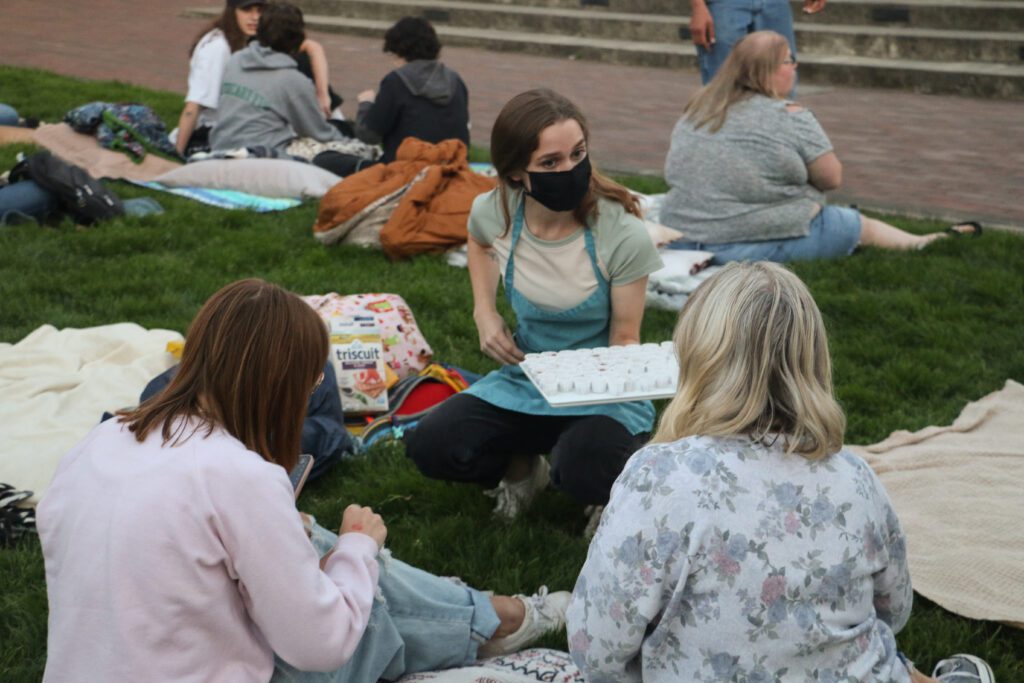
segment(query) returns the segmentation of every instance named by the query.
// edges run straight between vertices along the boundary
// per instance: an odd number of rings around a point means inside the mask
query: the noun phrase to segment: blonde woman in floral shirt
[[[679,391],[665,410],[652,444],[634,454],[617,480],[573,595],[567,618],[571,654],[589,682],[598,683],[704,681],[894,682],[930,681],[897,652],[895,635],[910,618],[912,592],[903,531],[882,485],[864,461],[841,446],[846,419],[833,396],[830,359],[822,317],[805,285],[784,267],[764,262],[730,264],[696,291],[682,311],[674,339],[680,360]],[[939,663],[933,675],[944,681],[993,681],[989,665],[974,656],[958,655]]]

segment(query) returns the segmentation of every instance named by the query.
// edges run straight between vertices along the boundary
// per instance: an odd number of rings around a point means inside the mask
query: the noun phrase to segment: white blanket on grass
[[[1024,386],[1009,379],[1002,389],[967,405],[951,426],[930,426],[916,432],[897,431],[878,444],[854,448],[878,474],[892,501],[908,539],[908,560],[914,590],[947,609],[968,618],[1002,621],[1024,629],[1024,534],[1021,524],[1024,519]]]
[[[183,340],[179,333],[165,330],[147,330],[132,322],[90,328],[58,330],[50,325],[41,326],[16,344],[0,344],[0,482],[35,493],[28,503],[35,504],[48,486],[61,458],[99,422],[103,413],[135,404],[148,381],[177,362],[166,350],[167,342]]]

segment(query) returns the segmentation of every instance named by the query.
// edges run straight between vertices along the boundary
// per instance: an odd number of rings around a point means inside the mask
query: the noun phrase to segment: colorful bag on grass
[[[418,374],[401,380],[388,391],[389,412],[365,421],[357,421],[359,417],[353,416],[352,421],[345,421],[349,431],[360,436],[366,447],[381,439],[400,438],[431,410],[447,398],[468,388],[468,383],[457,369],[433,362]]]
[[[385,361],[399,379],[416,375],[430,364],[433,354],[432,350],[420,331],[409,307],[402,297],[396,294],[374,293],[343,296],[336,293],[306,296],[302,299],[326,320],[336,316],[351,318],[373,316],[378,326],[384,350]]]

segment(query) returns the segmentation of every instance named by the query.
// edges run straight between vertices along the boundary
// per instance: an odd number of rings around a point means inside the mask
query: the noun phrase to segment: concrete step
[[[814,16],[815,20],[830,23],[865,25],[901,24],[921,28],[940,28],[970,30],[1024,30],[1024,3],[1020,0],[829,0],[826,9]],[[531,6],[630,13],[640,13],[684,16],[689,14],[689,2],[685,0],[476,0],[483,3],[501,6]],[[333,0],[307,0],[301,4],[320,14],[332,14]],[[803,0],[791,0],[794,16],[799,18]]]
[[[1024,32],[1004,32],[956,31],[910,28],[800,23],[795,24],[801,62],[810,55],[853,56],[882,59],[902,59],[946,62],[997,63],[1024,66]]]
[[[793,0],[791,5],[796,21],[829,24],[896,26],[964,31],[1024,31],[1024,1],[1018,0],[904,0],[896,2],[889,0],[828,0],[825,10],[813,15],[803,15],[800,10],[802,2]]]
[[[304,4],[331,9],[332,16],[391,21],[410,15],[425,17],[437,26],[444,26],[581,36],[593,38],[658,43],[689,42],[688,16],[676,16],[544,7],[512,6],[476,1],[446,0],[321,0]],[[997,31],[977,32],[911,28],[901,25],[879,26],[848,26],[800,20],[796,25],[797,41],[801,56],[808,54],[846,55],[879,58],[949,61],[983,61],[1024,64],[1024,32]]]
[[[964,61],[933,61],[914,59],[896,59],[860,54],[817,54],[810,49],[800,53],[800,78],[805,83],[903,88],[919,92],[957,94],[975,97],[1024,100],[1024,65]],[[691,42],[681,40],[654,42],[544,33],[531,31],[453,26],[438,21],[435,26],[443,43],[447,45],[484,48],[641,66],[672,68],[696,68],[696,54]],[[309,29],[381,37],[394,20],[350,18],[306,13],[306,22]],[[801,39],[827,41],[837,27],[814,26],[810,32],[800,25]],[[221,11],[219,7],[191,9],[187,14],[211,18]],[[941,40],[941,36],[929,35],[928,40]]]

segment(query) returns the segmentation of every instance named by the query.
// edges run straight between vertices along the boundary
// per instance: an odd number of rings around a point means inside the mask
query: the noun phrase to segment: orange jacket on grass
[[[468,166],[466,145],[458,139],[452,139],[433,144],[408,137],[399,147],[395,162],[370,167],[346,178],[330,190],[322,199],[313,234],[326,245],[345,240],[367,243],[365,238],[367,223],[375,230],[380,223],[379,242],[386,254],[393,259],[424,252],[443,250],[466,243],[468,216],[475,196],[495,188],[496,180],[472,172]],[[365,237],[358,240],[345,239],[354,231],[362,231]]]

